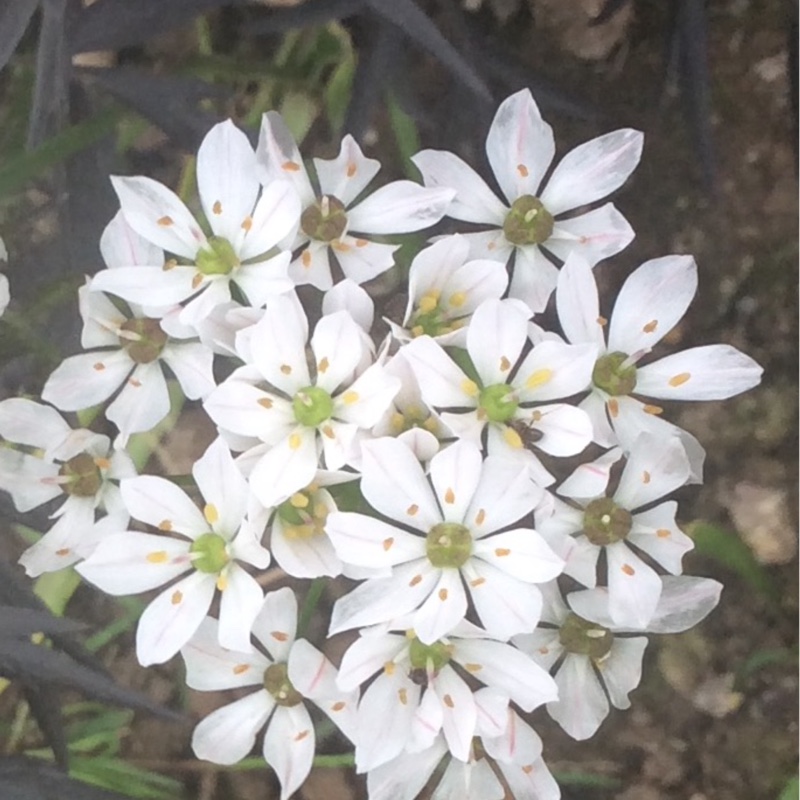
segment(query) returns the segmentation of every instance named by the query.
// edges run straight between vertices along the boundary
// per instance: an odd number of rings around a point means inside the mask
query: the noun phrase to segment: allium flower
[[[184,328],[175,319],[166,325],[161,321],[166,309],[145,311],[135,306],[126,315],[101,292],[91,292],[88,281],[79,291],[79,305],[83,323],[81,343],[84,348],[103,348],[65,359],[49,377],[42,392],[42,398],[63,410],[76,411],[102,403],[119,391],[104,413],[119,428],[121,435],[118,445],[124,446],[130,434],[150,430],[168,414],[170,401],[162,364],[166,364],[175,375],[186,397],[197,400],[209,393],[215,386],[212,370],[213,352],[199,341],[183,341],[197,336],[192,328]],[[158,260],[158,249],[150,246],[127,225],[122,215],[118,214],[107,227],[101,242],[101,251],[108,267],[112,269],[120,267],[120,263],[145,264],[144,259]]]
[[[507,202],[501,201],[474,170],[454,154],[444,151],[425,150],[411,158],[422,173],[426,187],[451,187],[458,192],[446,214],[455,219],[494,226],[490,230],[464,235],[470,240],[472,258],[491,258],[506,263],[514,254],[514,267],[509,296],[523,300],[535,313],[543,310],[556,284],[557,269],[545,252],[562,262],[573,252],[579,253],[592,265],[621,251],[635,236],[625,219],[610,202],[585,214],[561,216],[603,198],[623,185],[640,160],[643,134],[630,129],[622,129],[584,143],[566,155],[543,183],[556,151],[551,127],[543,119],[527,88],[507,98],[499,107],[487,137],[486,150],[492,170]]]
[[[12,398],[0,402],[0,435],[6,442],[29,450],[0,446],[0,488],[9,492],[18,511],[26,512],[59,497],[65,498],[63,504],[51,515],[58,519],[41,539],[23,553],[19,561],[31,576],[60,569],[88,556],[108,529],[126,526],[129,518],[121,499],[117,481],[135,475],[135,468],[126,453],[112,451],[108,437],[83,429],[73,430],[54,408],[21,398]],[[96,517],[104,512],[110,515],[96,522]]]
[[[438,453],[430,462],[430,481],[409,448],[393,437],[364,443],[361,491],[371,506],[392,523],[358,513],[337,512],[328,516],[327,531],[344,563],[373,568],[391,568],[391,576],[370,579],[336,602],[332,616],[330,634],[411,614],[410,626],[423,644],[432,644],[453,630],[466,615],[469,597],[485,630],[501,640],[519,632],[531,630],[538,621],[541,599],[535,584],[553,578],[562,571],[562,563],[535,531],[520,521],[539,501],[542,492],[530,479],[525,465],[492,456],[483,461],[478,446],[461,440]]]
[[[356,739],[356,765],[359,772],[370,770],[394,758],[404,751],[417,753],[431,746],[441,730],[451,754],[461,761],[469,761],[473,737],[478,731],[479,715],[478,696],[463,675],[495,689],[490,701],[483,695],[493,716],[505,719],[509,698],[527,712],[557,697],[552,678],[526,656],[509,644],[490,639],[485,632],[465,621],[460,622],[449,635],[431,644],[425,644],[418,639],[414,630],[403,630],[405,620],[396,620],[387,627],[404,632],[384,632],[385,626],[361,632],[361,637],[344,653],[337,683],[343,689],[354,689],[380,672],[364,693],[359,704]]]
[[[503,266],[494,260],[469,260],[469,246],[466,238],[457,235],[440,240],[419,252],[411,264],[409,275],[408,303],[402,326],[389,321],[394,337],[402,342],[426,334],[444,346],[465,346],[466,326],[474,311],[483,301],[491,298],[499,299],[505,291],[508,283],[508,276]]]
[[[567,339],[574,344],[593,343],[598,353],[592,376],[592,392],[580,405],[592,418],[595,441],[607,448],[619,442],[625,450],[631,447],[640,433],[647,432],[662,438],[679,434],[691,458],[693,479],[701,480],[704,451],[693,437],[659,417],[664,410],[659,406],[643,402],[633,395],[666,400],[720,400],[743,392],[759,384],[763,370],[753,359],[731,346],[722,344],[695,347],[641,366],[637,363],[673,329],[685,313],[697,289],[697,268],[693,258],[686,256],[667,256],[644,263],[628,277],[619,293],[610,320],[600,317],[597,290],[592,272],[587,263],[579,258],[571,258],[560,272],[556,299],[559,319]],[[607,345],[604,329],[608,325]]]
[[[130,531],[107,535],[91,556],[77,568],[82,576],[110,595],[136,594],[156,588],[190,572],[156,597],[144,611],[137,627],[137,657],[143,666],[167,661],[189,640],[207,613],[217,589],[221,594],[219,636],[221,645],[247,652],[251,626],[262,605],[263,591],[257,582],[238,562],[245,562],[261,569],[268,566],[271,554],[260,545],[256,531],[245,517],[249,490],[225,443],[217,438],[195,464],[191,472],[205,502],[202,513],[186,493],[169,481],[155,476],[142,476],[123,481],[120,491],[132,517],[160,529],[160,535]],[[166,534],[176,533],[186,538],[175,538]]]
[[[219,647],[216,621],[208,617],[202,622],[193,637],[181,650],[186,666],[186,683],[195,690],[210,691],[255,687],[255,691],[213,712],[199,723],[193,732],[192,747],[198,757],[219,764],[234,764],[247,756],[254,746],[257,733],[266,725],[263,747],[264,758],[275,771],[281,784],[281,800],[285,800],[299,788],[311,770],[316,745],[314,724],[303,702],[310,699],[350,738],[355,734],[356,692],[341,692],[335,684],[336,670],[329,660],[306,640],[296,639],[297,603],[292,589],[284,588],[267,594],[253,627],[253,636],[265,650],[234,651]]]
[[[515,800],[558,800],[560,793],[559,787],[541,757],[542,743],[536,732],[507,705],[493,689],[479,689],[474,696],[478,710],[477,733],[480,738],[480,748],[473,741],[469,760],[465,762],[454,758],[450,760],[431,796],[435,800],[502,800],[508,795],[492,765],[496,766]],[[440,733],[431,746],[420,752],[404,752],[389,762],[369,771],[367,777],[369,800],[415,800],[431,778],[448,751],[444,738]]]
[[[268,112],[263,119],[257,154],[266,185],[276,180],[290,179],[299,195],[302,207],[299,231],[292,246],[294,251],[301,250],[290,266],[290,275],[297,285],[309,283],[324,291],[333,284],[330,262],[331,254],[335,257],[345,277],[359,284],[369,280],[388,269],[394,264],[393,252],[399,247],[374,241],[370,237],[414,232],[432,226],[442,218],[454,194],[451,188],[426,188],[407,180],[395,181],[380,188],[364,199],[358,200],[380,169],[379,161],[365,157],[352,136],[344,136],[338,158],[331,160],[314,159],[319,188],[313,186],[293,137],[277,112]]]
[[[201,203],[211,230],[208,236],[177,195],[161,184],[147,177],[111,177],[126,221],[143,238],[175,256],[164,264],[127,266],[100,272],[93,278],[92,289],[110,292],[134,303],[152,306],[170,306],[188,301],[180,317],[182,323],[192,325],[206,318],[215,307],[231,300],[231,284],[235,284],[252,306],[263,306],[269,297],[291,289],[292,284],[287,275],[290,253],[276,250],[276,245],[296,230],[300,210],[296,195],[288,181],[274,181],[260,192],[255,155],[245,135],[229,120],[215,126],[205,137],[197,155],[197,178]]]
[[[647,626],[640,628],[618,626],[609,616],[609,592],[605,587],[569,593],[565,599],[555,583],[542,588],[545,601],[540,627],[532,633],[514,637],[514,643],[547,669],[553,668],[559,694],[558,700],[547,704],[548,712],[573,739],[584,740],[594,735],[610,710],[609,701],[616,708],[624,710],[630,707],[628,695],[640,682],[643,656],[648,640],[641,633],[680,633],[700,622],[716,607],[722,587],[718,582],[704,578],[665,576],[657,607]]]
[[[247,380],[240,380],[236,373],[209,395],[204,404],[206,411],[217,424],[235,434],[259,438],[264,444],[257,453],[244,456],[255,461],[249,476],[251,488],[264,507],[273,507],[313,482],[322,452],[326,469],[338,469],[351,460],[354,440],[358,430],[371,428],[382,416],[399,388],[399,380],[387,375],[380,364],[374,364],[356,377],[354,373],[364,357],[363,331],[346,311],[341,311],[321,318],[310,341],[314,369],[310,371],[306,356],[308,324],[305,312],[294,294],[272,299],[260,322],[237,335],[237,348],[244,359],[253,361],[245,368]],[[266,382],[267,390],[254,386],[254,379]]]
[[[671,573],[680,574],[682,556],[694,547],[692,541],[679,528],[675,520],[677,502],[669,501],[650,506],[657,500],[685,484],[689,477],[689,460],[678,436],[665,439],[648,434],[642,434],[627,457],[618,485],[612,496],[607,496],[609,458],[605,456],[600,465],[590,464],[578,469],[557,492],[571,498],[575,505],[556,499],[549,509],[537,509],[536,528],[566,561],[564,572],[591,589],[597,582],[597,564],[601,549],[605,551],[608,575],[609,611],[616,625],[645,629],[655,612],[662,589],[662,579],[629,545],[642,551]]]
[[[552,400],[570,396],[586,388],[589,382],[595,349],[587,345],[575,347],[556,342],[543,342],[522,357],[528,334],[527,311],[518,301],[489,300],[483,302],[473,315],[467,331],[466,349],[475,371],[468,375],[440,345],[427,336],[416,338],[401,350],[415,372],[424,400],[441,414],[442,421],[459,437],[480,444],[485,429],[487,453],[520,461],[528,466],[534,479],[543,487],[554,481],[533,451],[534,447],[556,456],[574,455],[584,449],[591,440],[591,423],[586,414],[572,405],[547,403]]]

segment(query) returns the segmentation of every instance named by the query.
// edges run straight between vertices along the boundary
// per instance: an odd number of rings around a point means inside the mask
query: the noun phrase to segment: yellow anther
[[[438,295],[433,293],[427,293],[420,298],[418,309],[421,314],[426,314],[434,310],[438,304]]]
[[[203,513],[205,518],[207,522],[211,525],[215,524],[219,519],[219,515],[218,510],[215,505],[209,503],[204,506]]]
[[[476,383],[468,378],[464,378],[461,383],[461,388],[464,393],[471,397],[476,397],[479,393],[479,389]]]
[[[298,450],[301,446],[302,442],[302,438],[299,433],[294,433],[289,436],[288,444],[291,450]]]
[[[450,305],[456,308],[459,308],[465,304],[467,300],[467,294],[462,291],[453,293],[450,297],[449,300]]]
[[[219,575],[216,582],[216,586],[219,591],[223,592],[227,589],[228,585],[228,580],[226,575]]]
[[[151,552],[146,555],[146,560],[150,563],[158,564],[161,563],[165,563],[168,559],[168,555],[166,551],[160,550],[162,551],[157,551]]]
[[[534,371],[527,379],[525,385],[527,389],[533,389],[543,385],[550,381],[553,376],[553,371],[547,368]]]
[[[677,387],[689,381],[691,374],[686,372],[675,375],[668,380],[669,385],[673,387]]]
[[[347,405],[352,405],[356,403],[360,398],[358,393],[354,391],[346,391],[342,397],[343,402]]]
[[[521,449],[523,446],[523,442],[519,434],[513,428],[506,427],[503,432],[503,438],[510,447],[517,449]]]
[[[309,504],[310,500],[304,493],[300,492],[293,494],[290,498],[290,504],[295,508],[306,508]]]
[[[327,357],[323,357],[317,364],[317,369],[319,373],[324,374],[329,367],[329,361]]]

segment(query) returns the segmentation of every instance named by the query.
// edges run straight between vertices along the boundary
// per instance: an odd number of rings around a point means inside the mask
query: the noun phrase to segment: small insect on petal
[[[686,372],[675,375],[668,380],[669,385],[673,387],[677,387],[687,382],[691,377],[691,373]]]

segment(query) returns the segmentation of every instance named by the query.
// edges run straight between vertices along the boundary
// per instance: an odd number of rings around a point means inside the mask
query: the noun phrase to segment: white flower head
[[[295,232],[301,207],[289,181],[275,181],[261,189],[257,175],[255,154],[245,134],[229,120],[214,126],[204,139],[197,156],[197,176],[200,199],[211,231],[207,234],[180,198],[162,184],[145,177],[111,177],[127,223],[148,242],[174,256],[162,264],[123,266],[98,273],[93,280],[92,289],[110,292],[132,302],[150,306],[171,306],[177,303],[187,303],[179,316],[182,323],[192,325],[206,318],[215,306],[231,301],[231,284],[235,285],[252,306],[262,306],[269,297],[289,290],[292,285],[286,274],[291,254],[277,248],[278,243]]]
[[[527,656],[509,644],[490,639],[484,631],[465,621],[460,622],[449,635],[429,644],[419,641],[414,630],[404,630],[406,619],[394,621],[387,626],[391,631],[368,630],[345,652],[337,681],[341,689],[353,689],[380,673],[365,691],[359,704],[356,743],[356,765],[359,772],[367,771],[394,758],[402,752],[419,752],[431,746],[441,730],[452,756],[462,761],[469,761],[473,736],[479,734],[481,715],[505,721],[509,699],[528,711],[556,698],[555,686],[551,678]],[[463,676],[468,676],[495,691],[492,695],[482,694],[492,712],[479,704],[479,694]]]
[[[509,296],[525,301],[534,313],[543,310],[556,284],[557,268],[544,251],[562,263],[572,251],[579,253],[592,265],[621,251],[635,236],[626,220],[610,202],[585,214],[561,216],[605,197],[623,185],[640,160],[643,138],[640,132],[624,128],[587,142],[568,153],[544,182],[555,153],[552,129],[543,119],[527,88],[507,98],[498,109],[486,140],[487,157],[506,201],[500,200],[477,173],[457,156],[445,151],[424,150],[411,158],[421,171],[426,187],[449,186],[458,191],[447,213],[453,219],[490,225],[489,231],[465,235],[470,241],[472,258],[491,258],[505,263],[514,255],[514,267]]]
[[[584,412],[570,404],[550,402],[580,392],[588,386],[596,349],[589,345],[572,346],[557,342],[542,342],[524,355],[528,332],[528,311],[519,301],[490,299],[483,302],[472,316],[466,333],[466,351],[475,370],[469,376],[433,338],[421,336],[403,347],[401,352],[415,372],[424,401],[439,413],[444,424],[460,438],[481,444],[485,429],[487,453],[526,463],[534,479],[543,487],[555,480],[535,455],[534,448],[555,456],[577,455],[592,440],[591,422]]]
[[[132,516],[160,530],[159,534],[126,531],[107,536],[78,570],[82,576],[109,594],[124,595],[147,591],[171,583],[144,611],[137,627],[137,657],[143,666],[168,660],[186,643],[206,615],[217,590],[221,593],[219,633],[221,645],[247,651],[251,625],[261,607],[264,591],[239,562],[265,569],[270,561],[270,553],[259,544],[259,531],[246,518],[248,487],[223,440],[217,439],[194,465],[192,475],[205,502],[202,512],[185,492],[169,481],[155,476],[142,476],[121,482],[122,497]],[[188,572],[180,581],[169,583]]]
[[[31,576],[60,569],[88,556],[107,531],[126,527],[129,518],[121,499],[118,481],[136,474],[128,454],[112,450],[108,437],[83,429],[73,430],[57,411],[50,407],[22,398],[12,398],[0,402],[0,436],[16,448],[0,446],[0,488],[9,492],[18,511],[26,512],[61,496],[65,500],[52,515],[57,521],[42,538],[23,553],[20,562]],[[104,511],[108,516],[98,520]]]
[[[565,599],[555,582],[541,589],[546,599],[540,626],[535,632],[514,637],[514,643],[545,668],[553,671],[559,694],[558,700],[547,703],[548,712],[570,736],[581,741],[594,735],[610,710],[609,702],[616,708],[624,710],[630,707],[628,695],[640,682],[643,656],[648,640],[640,633],[679,633],[687,630],[705,618],[718,603],[721,587],[718,582],[704,578],[665,576],[656,610],[646,627],[619,626],[609,615],[609,592],[605,587],[569,593]]]
[[[409,274],[409,299],[402,326],[389,321],[393,334],[398,341],[404,342],[421,335],[429,335],[443,346],[452,345],[463,347],[466,341],[466,326],[476,308],[485,300],[490,298],[499,299],[507,288],[508,276],[502,264],[492,260],[469,260],[469,244],[465,238],[457,235],[441,239],[418,253],[412,262]]]
[[[281,117],[275,112],[268,112],[263,119],[257,154],[265,184],[281,179],[292,181],[302,204],[299,232],[293,244],[294,251],[301,250],[290,266],[290,274],[296,284],[311,284],[325,291],[333,285],[330,258],[335,257],[345,277],[359,284],[374,278],[394,264],[393,254],[399,246],[374,241],[371,237],[415,232],[432,226],[442,218],[455,193],[451,188],[427,188],[407,180],[396,181],[381,187],[365,198],[359,199],[380,169],[379,161],[365,157],[352,135],[344,136],[338,157],[331,160],[313,159],[319,187],[314,187],[304,165],[296,143]]]
[[[231,433],[260,439],[263,443],[255,453],[243,455],[253,463],[249,470],[250,487],[264,507],[273,507],[313,482],[322,454],[324,468],[336,470],[353,460],[357,432],[374,427],[401,386],[399,380],[387,374],[379,362],[356,374],[364,359],[364,334],[348,312],[342,311],[321,317],[309,342],[307,316],[294,293],[273,299],[259,322],[236,337],[248,346],[239,352],[252,360],[244,369],[246,380],[235,373],[206,398],[203,406],[214,421]],[[310,369],[306,353],[307,342],[314,357]]]
[[[656,610],[662,586],[660,576],[629,545],[642,551],[672,574],[680,574],[683,555],[694,547],[692,541],[681,531],[676,522],[677,503],[673,501],[651,504],[685,484],[690,476],[689,460],[678,436],[665,439],[642,433],[627,458],[616,489],[610,497],[606,491],[611,463],[622,455],[618,450],[594,463],[579,467],[557,491],[572,500],[574,506],[558,499],[537,514],[537,528],[553,548],[566,559],[564,572],[592,589],[597,581],[597,562],[602,550],[606,552],[610,614],[617,625],[645,629]]]
[[[196,726],[191,746],[198,757],[219,764],[234,764],[247,756],[254,746],[257,733],[266,726],[263,748],[264,759],[275,771],[281,784],[281,800],[285,800],[299,788],[311,770],[316,745],[314,724],[303,701],[310,700],[319,708],[350,738],[355,734],[356,693],[337,689],[335,668],[325,656],[305,639],[296,639],[297,603],[292,589],[284,588],[267,594],[253,624],[252,635],[263,649],[233,650],[219,647],[216,621],[210,618],[203,619],[192,639],[180,649],[186,665],[186,681],[191,688],[202,691],[255,688],[253,692],[211,713]]]
[[[490,457],[484,461],[477,446],[461,440],[438,453],[431,461],[429,479],[410,449],[397,439],[385,438],[364,443],[361,491],[370,505],[391,522],[356,513],[337,512],[328,516],[327,532],[343,562],[373,568],[392,568],[390,577],[370,579],[335,603],[330,633],[391,620],[411,613],[410,626],[422,643],[430,645],[453,630],[466,616],[469,597],[485,630],[501,639],[536,626],[541,600],[535,584],[560,574],[563,565],[535,530],[520,522],[537,504],[542,491],[531,481],[525,466],[506,459]]]

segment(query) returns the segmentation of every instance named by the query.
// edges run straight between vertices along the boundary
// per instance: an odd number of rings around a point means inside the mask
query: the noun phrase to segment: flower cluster
[[[715,581],[680,574],[692,541],[679,529],[673,491],[702,478],[704,452],[698,440],[671,421],[662,400],[721,400],[758,385],[762,370],[751,358],[722,343],[650,356],[685,313],[697,287],[694,259],[677,254],[645,262],[627,278],[608,317],[603,317],[592,267],[629,244],[634,232],[613,204],[594,205],[624,184],[641,157],[642,134],[617,130],[572,150],[551,170],[555,140],[528,90],[503,102],[487,137],[487,154],[503,199],[453,153],[426,150],[413,157],[425,184],[396,180],[369,192],[380,166],[346,136],[337,157],[307,165],[279,115],[267,113],[256,150],[230,120],[209,131],[196,158],[199,202],[193,210],[163,185],[143,176],[112,178],[121,207],[100,241],[106,267],[79,290],[85,352],[65,359],[43,386],[43,404],[17,397],[0,402],[0,482],[21,512],[49,502],[56,522],[20,559],[30,576],[74,564],[81,576],[108,594],[125,595],[161,589],[139,619],[135,648],[143,666],[183,655],[189,687],[202,691],[253,688],[199,723],[192,739],[197,757],[229,765],[247,756],[264,726],[263,752],[289,797],[311,770],[318,731],[305,700],[324,713],[351,743],[372,800],[412,800],[437,773],[433,798],[547,800],[560,796],[528,714],[541,705],[575,739],[592,737],[612,707],[625,709],[640,677],[647,635],[687,630],[715,608],[721,587]],[[201,404],[219,434],[182,482],[136,473],[126,450],[131,437],[163,421],[176,390]],[[446,217],[486,228],[436,237],[412,258],[403,319],[385,319],[390,334],[381,341],[367,282],[393,267],[403,234],[427,229]],[[328,633],[355,632],[338,668],[306,637],[328,624],[308,626],[319,591],[308,591],[302,615],[292,587],[263,591],[285,575],[301,580],[343,576],[355,584],[333,604]],[[70,428],[59,414],[99,406],[117,438]],[[311,313],[294,291],[305,283],[322,292],[321,313]],[[556,309],[560,331],[542,328],[548,303]],[[582,462],[567,476],[564,457]]]

